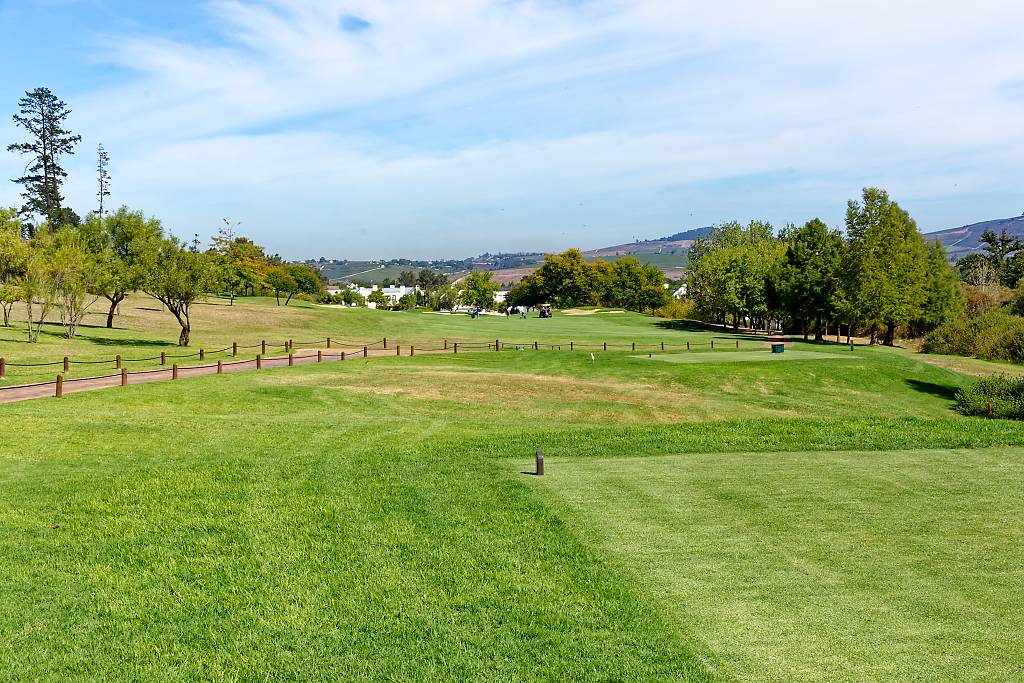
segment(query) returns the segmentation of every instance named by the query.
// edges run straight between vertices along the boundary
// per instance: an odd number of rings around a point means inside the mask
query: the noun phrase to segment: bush
[[[962,414],[972,416],[988,416],[990,404],[992,417],[1007,419],[1024,419],[1024,377],[1011,377],[1000,375],[981,379],[959,390],[956,395],[956,409]]]
[[[1010,314],[1004,310],[990,310],[990,311],[971,321],[958,320],[941,325],[925,337],[922,344],[922,350],[927,353],[933,353],[972,356],[984,359],[1002,360],[1020,363],[1024,363],[1024,318]]]
[[[656,314],[658,317],[678,320],[687,319],[696,319],[695,305],[693,301],[688,299],[672,299],[665,305],[657,309]]]

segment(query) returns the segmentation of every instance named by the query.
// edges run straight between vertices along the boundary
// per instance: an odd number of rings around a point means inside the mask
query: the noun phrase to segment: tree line
[[[686,285],[697,316],[704,320],[739,327],[792,330],[820,340],[831,331],[849,336],[865,331],[872,343],[892,344],[900,328],[916,337],[966,313],[966,296],[956,270],[949,263],[941,243],[925,240],[912,217],[881,189],[865,188],[860,201],[850,200],[847,208],[844,234],[816,218],[800,226],[788,225],[777,234],[767,222],[753,221],[745,226],[732,222],[713,227],[709,235],[698,240],[689,254]]]

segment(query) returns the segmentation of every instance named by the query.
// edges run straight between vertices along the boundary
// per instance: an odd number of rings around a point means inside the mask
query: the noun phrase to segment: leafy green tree
[[[843,240],[838,232],[830,231],[824,222],[816,218],[788,234],[786,252],[776,280],[782,308],[795,320],[800,322],[801,331],[806,339],[810,320],[816,320],[815,340],[823,340],[823,320],[831,319],[835,314],[836,298],[840,288],[843,248]]]
[[[863,192],[862,202],[849,201],[847,212],[847,230],[851,244],[851,254],[856,264],[853,289],[860,318],[871,324],[871,341],[876,344],[878,324],[887,325],[883,344],[892,345],[897,324],[909,322],[920,315],[926,298],[925,288],[927,259],[925,243],[912,218],[882,190],[867,187]]]
[[[0,312],[2,312],[3,324],[4,327],[10,327],[10,323],[13,307],[16,303],[22,299],[23,295],[20,285],[10,282],[0,283]]]
[[[287,294],[286,306],[297,289],[298,285],[288,268],[283,265],[279,265],[271,268],[266,272],[265,279],[268,286],[274,291],[277,305],[281,305],[280,297],[282,293]]]
[[[435,284],[428,294],[426,305],[432,310],[437,311],[453,311],[458,304],[458,291],[452,284],[445,282],[444,284],[438,285]]]
[[[417,286],[417,274],[413,271],[402,271],[399,276],[398,281],[401,286],[412,287]]]
[[[466,277],[459,295],[459,300],[461,304],[471,307],[478,307],[489,310],[493,310],[495,306],[494,294],[500,289],[498,283],[492,281],[492,272],[475,270]]]
[[[415,293],[410,293],[402,296],[398,299],[397,306],[399,310],[410,311],[415,309],[417,304],[417,299]]]
[[[427,268],[423,268],[416,276],[416,283],[418,286],[428,290],[445,285],[449,283],[448,276],[443,273]]]
[[[298,264],[292,263],[285,266],[295,283],[295,287],[294,291],[290,293],[286,301],[285,306],[289,303],[293,294],[305,294],[315,297],[320,295],[323,290],[323,284],[318,274],[311,268],[303,264]]]
[[[71,112],[64,102],[60,100],[47,88],[35,88],[19,100],[19,113],[12,116],[15,125],[25,130],[30,138],[27,142],[13,143],[7,146],[8,151],[30,156],[30,161],[25,174],[13,181],[23,186],[22,196],[25,201],[20,213],[26,216],[39,215],[45,217],[53,233],[62,223],[61,205],[63,201],[61,188],[67,174],[59,163],[63,154],[73,154],[75,145],[81,140],[81,136],[73,134],[65,128],[65,121]]]
[[[379,289],[375,289],[365,298],[368,304],[373,303],[377,309],[385,309],[390,307],[390,299]]]
[[[247,292],[251,293],[266,284],[265,279],[266,272],[271,267],[262,247],[245,237],[234,235],[234,228],[239,224],[232,224],[225,219],[224,225],[212,239],[211,252],[217,262],[220,285],[229,294],[229,305],[233,305],[236,296]]]
[[[664,276],[659,269],[649,264],[642,264],[634,257],[625,257],[611,264],[607,276],[600,278],[608,283],[602,300],[605,305],[618,307],[640,312],[649,311],[653,312],[668,302],[669,298],[664,286]]]
[[[997,281],[1004,287],[1013,288],[1024,273],[1018,272],[1021,267],[1020,262],[1024,257],[1021,253],[1024,249],[1024,242],[1017,238],[1008,234],[1004,228],[998,234],[990,229],[983,232],[981,239],[985,258],[992,270]],[[1014,256],[1019,256],[1018,263],[1012,263]]]
[[[190,307],[205,294],[216,282],[216,267],[209,255],[187,247],[177,238],[172,236],[153,243],[145,258],[145,277],[142,290],[160,301],[180,324],[179,346],[185,347],[189,345],[191,328],[190,319]]]
[[[920,316],[915,323],[916,332],[923,334],[934,329],[947,322],[966,317],[966,298],[957,273],[949,264],[945,249],[939,241],[930,241],[927,245],[927,258],[925,292],[925,297]]]
[[[60,313],[61,320],[67,339],[75,339],[78,328],[88,309],[99,296],[94,294],[100,275],[100,255],[87,249],[82,235],[68,227],[63,227],[55,234],[48,259],[48,274]]]
[[[22,226],[16,219],[16,211],[12,209],[0,209],[0,306],[3,316],[3,325],[7,328],[10,324],[11,312],[15,303],[21,299],[23,295],[19,282],[24,277],[28,259],[28,246],[21,238]]]
[[[154,249],[155,242],[161,238],[163,231],[160,221],[153,217],[147,219],[142,211],[133,211],[123,206],[103,219],[97,214],[89,214],[79,231],[85,237],[89,250],[100,255],[100,273],[96,286],[98,291],[109,303],[106,324],[108,329],[113,327],[113,319],[118,307],[128,294],[141,288],[146,278],[146,255]]]
[[[54,278],[50,260],[53,244],[53,236],[43,231],[33,236],[26,251],[26,256],[24,272],[18,283],[26,308],[26,322],[29,344],[38,342],[42,327],[57,301],[56,282]]]
[[[366,299],[357,291],[353,289],[348,289],[346,288],[340,292],[338,296],[345,305],[361,307],[366,306]]]

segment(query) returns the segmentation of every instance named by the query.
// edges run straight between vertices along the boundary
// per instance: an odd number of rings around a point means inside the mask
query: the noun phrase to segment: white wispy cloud
[[[780,222],[822,214],[834,220],[863,183],[885,184],[933,227],[1002,212],[1017,200],[1024,175],[1024,49],[1017,33],[1024,20],[1024,4],[1013,2],[736,2],[419,0],[394,1],[270,0],[263,2],[221,1],[206,6],[221,30],[217,43],[169,41],[158,35],[104,36],[104,61],[133,70],[134,78],[75,101],[77,126],[113,151],[121,197],[202,232],[228,210],[242,213],[255,236],[292,255],[327,252],[349,234],[360,237],[352,253],[363,256],[400,246],[414,253],[468,253],[479,248],[551,247],[596,242],[636,229],[655,233],[752,211]],[[777,182],[741,200],[729,195],[729,180],[774,174],[787,178],[786,197],[779,197]],[[306,244],[280,238],[287,221],[307,226]],[[90,186],[75,180],[70,195],[89,206]],[[366,30],[344,31],[345,16],[368,22]],[[497,246],[485,228],[496,223],[507,229]],[[459,244],[437,242],[438,230],[459,235]],[[721,193],[711,201],[694,202],[696,190]]]

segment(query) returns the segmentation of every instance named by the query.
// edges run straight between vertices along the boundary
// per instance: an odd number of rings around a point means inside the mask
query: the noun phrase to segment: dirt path
[[[352,349],[299,349],[291,356],[291,365],[302,365],[379,357],[454,353],[454,349],[448,350],[417,350],[409,346],[389,349],[369,349],[364,352],[364,348]],[[45,397],[56,396],[56,381],[26,385],[0,387],[0,404]],[[62,385],[62,394],[76,393],[122,386],[122,374],[94,378],[64,379]],[[173,368],[125,373],[129,384],[173,380]],[[207,364],[195,366],[179,366],[177,372],[178,379],[214,374],[218,374],[218,363]],[[223,373],[257,370],[257,359],[235,361],[222,361],[219,370]],[[289,356],[262,357],[260,364],[262,370],[289,366]]]

